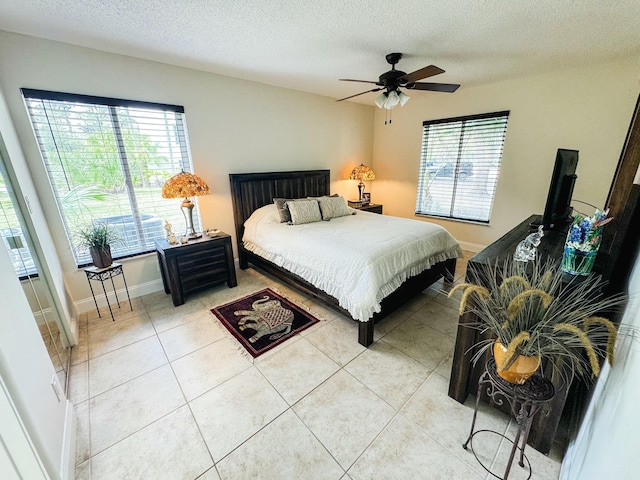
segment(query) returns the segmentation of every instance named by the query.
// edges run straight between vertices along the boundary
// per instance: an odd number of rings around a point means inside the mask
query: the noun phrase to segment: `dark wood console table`
[[[475,353],[472,347],[482,338],[478,330],[466,325],[475,323],[477,319],[471,312],[460,316],[454,354],[448,395],[463,404],[469,394],[477,395],[478,380],[484,371],[487,357],[480,359],[474,367],[471,360]],[[542,453],[548,453],[569,396],[570,385],[562,385],[560,379],[552,379],[556,392],[552,401],[545,405],[542,413],[533,420],[528,440],[528,444]],[[479,272],[482,265],[502,264],[507,257],[513,256],[518,243],[533,231],[529,226],[530,222],[541,219],[541,215],[533,215],[470,259],[467,268],[467,281],[474,281],[473,272]],[[537,253],[543,262],[548,258],[561,261],[566,235],[566,229],[545,231]],[[605,255],[599,253],[594,270],[599,271],[599,265],[606,261]],[[553,369],[550,365],[544,371],[545,376],[551,378]]]

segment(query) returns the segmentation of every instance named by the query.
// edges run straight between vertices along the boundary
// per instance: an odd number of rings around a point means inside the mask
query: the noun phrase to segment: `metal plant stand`
[[[105,280],[111,280],[113,292],[119,309],[120,307],[119,301],[113,278],[113,277],[121,275],[124,283],[125,291],[127,295],[131,311],[133,310],[123,269],[121,263],[114,263],[106,268],[90,267],[84,269],[90,288],[96,309],[98,313],[98,317],[102,317],[101,316],[91,281],[93,280],[97,280],[101,282],[107,305],[113,321],[115,320],[108,296],[104,284]]]
[[[470,433],[462,447],[466,450],[469,445],[474,455],[482,467],[493,476],[502,480],[507,480],[515,456],[516,450],[520,449],[519,464],[523,468],[525,459],[529,468],[529,479],[532,473],[531,465],[524,452],[533,418],[542,406],[553,398],[555,390],[551,381],[536,373],[521,385],[509,383],[498,375],[495,362],[492,357],[487,363],[485,372],[479,377],[475,408]],[[511,412],[517,423],[517,430],[513,441],[498,432],[491,430],[482,430],[474,431],[479,402],[484,390],[491,401],[498,405],[503,405],[505,401],[509,404]],[[513,444],[503,478],[497,475],[484,465],[473,450],[473,437],[482,432],[495,434],[504,438]]]

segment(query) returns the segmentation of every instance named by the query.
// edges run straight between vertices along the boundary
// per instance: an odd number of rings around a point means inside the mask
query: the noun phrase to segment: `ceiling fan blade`
[[[407,82],[408,83],[414,82],[425,78],[440,74],[445,72],[444,70],[434,65],[431,65],[415,71],[411,73],[406,74],[399,79],[401,83]]]
[[[343,98],[336,100],[336,102],[342,101],[348,99],[364,94],[372,92],[376,92],[384,89],[382,88],[377,88],[370,90],[353,95]]]
[[[376,81],[370,81],[351,79],[339,79],[339,81],[348,81],[352,82],[369,83],[379,85],[380,85],[380,83]]]
[[[460,86],[459,84],[432,83],[424,82],[414,82],[412,83],[408,83],[404,88],[410,89],[441,92],[452,93],[456,91]]]

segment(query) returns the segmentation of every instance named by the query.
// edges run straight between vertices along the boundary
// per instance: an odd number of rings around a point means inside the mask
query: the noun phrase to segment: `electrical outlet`
[[[51,385],[59,403],[61,400],[61,393],[59,388],[58,379],[56,375],[57,374],[53,374],[51,382]]]

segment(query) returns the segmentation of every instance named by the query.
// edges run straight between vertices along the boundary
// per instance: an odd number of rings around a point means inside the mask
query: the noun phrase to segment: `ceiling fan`
[[[395,65],[399,62],[402,57],[402,53],[391,53],[386,56],[386,61],[392,66],[391,70],[380,75],[378,81],[374,81],[347,79],[338,79],[341,81],[345,81],[376,84],[379,87],[336,100],[343,101],[363,94],[385,90],[375,101],[376,105],[381,108],[391,109],[398,105],[402,106],[409,100],[409,96],[404,93],[400,88],[451,93],[455,92],[461,85],[455,84],[421,82],[417,81],[446,72],[435,65],[427,66],[408,74],[400,70],[396,70]]]

